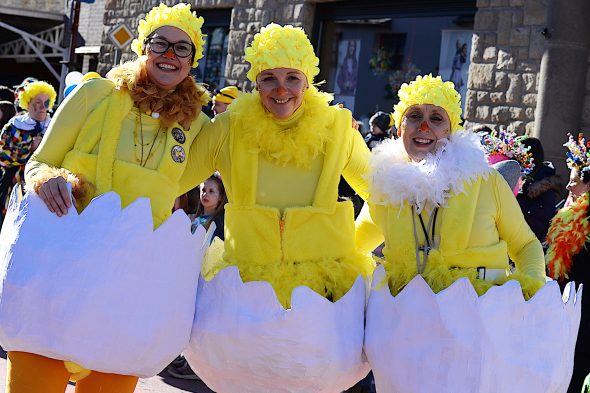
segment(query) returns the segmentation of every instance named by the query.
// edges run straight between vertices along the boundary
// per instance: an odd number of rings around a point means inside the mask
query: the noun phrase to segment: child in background
[[[199,224],[208,229],[213,221],[216,225],[214,235],[224,241],[224,209],[227,199],[223,183],[219,174],[215,173],[200,185],[200,193],[199,202],[196,213],[196,217],[193,219],[192,230],[196,229]]]
[[[174,210],[179,209],[183,209],[192,220],[191,231],[194,232],[199,225],[203,225],[207,230],[214,221],[216,226],[212,239],[216,236],[224,241],[224,206],[228,202],[223,183],[219,174],[215,173],[197,187],[177,198],[175,203]],[[169,374],[176,378],[188,380],[197,380],[201,379],[194,373],[183,355],[179,355],[166,369]]]

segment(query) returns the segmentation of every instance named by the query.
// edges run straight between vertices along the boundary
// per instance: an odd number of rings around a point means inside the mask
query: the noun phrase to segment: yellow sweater
[[[46,166],[66,169],[75,174],[82,175],[97,187],[92,197],[112,190],[120,195],[123,208],[139,197],[150,197],[155,227],[159,226],[171,213],[175,198],[180,195],[179,182],[187,163],[174,161],[171,153],[174,146],[181,146],[187,153],[192,142],[208,118],[202,113],[192,124],[189,130],[184,130],[178,123],[166,130],[160,127],[160,121],[145,114],[139,114],[126,90],[116,90],[113,82],[106,79],[91,79],[85,83],[59,107],[42,143],[27,165],[27,182]],[[176,141],[171,132],[175,127],[183,131],[186,140],[182,143]],[[143,161],[147,161],[144,167],[138,165],[141,158],[141,134],[143,134]],[[89,203],[88,199],[82,202],[82,209]]]
[[[340,298],[352,285],[359,274],[368,276],[373,263],[355,250],[353,208],[351,202],[337,202],[340,176],[344,176],[354,189],[366,197],[366,183],[363,176],[367,168],[368,151],[360,134],[351,127],[351,115],[349,111],[327,105],[327,97],[310,88],[305,94],[303,106],[289,119],[279,122],[263,108],[257,93],[243,94],[231,104],[229,111],[218,116],[199,134],[191,150],[191,160],[184,179],[186,188],[216,170],[220,171],[228,196],[225,219],[225,240],[223,254],[204,267],[204,275],[209,280],[221,269],[229,265],[237,265],[244,281],[263,280],[270,282],[282,304],[288,308],[292,289],[303,284],[334,301]]]
[[[437,216],[435,231],[435,244],[428,257],[426,267],[422,275],[436,293],[445,288],[460,277],[469,277],[479,294],[484,293],[494,282],[478,280],[476,268],[509,269],[509,256],[516,264],[516,274],[497,281],[496,285],[514,277],[521,282],[525,296],[530,298],[543,283],[545,278],[542,247],[526,223],[514,195],[505,181],[497,171],[488,168],[477,138],[473,138],[466,133],[453,134],[445,152],[431,159],[430,163],[440,160],[433,171],[428,174],[428,164],[420,166],[408,161],[401,140],[388,142],[374,152],[371,171],[372,181],[370,192],[369,206],[364,208],[357,220],[357,246],[366,251],[371,250],[384,240],[384,265],[388,274],[390,288],[395,295],[417,274],[416,247],[415,235],[419,245],[425,244],[425,236],[416,214],[416,236],[412,216],[412,205],[419,201],[431,208],[441,203]],[[447,194],[435,192],[437,187],[440,191],[447,189]],[[426,225],[428,215],[422,212]],[[419,257],[422,262],[423,255],[421,251]]]

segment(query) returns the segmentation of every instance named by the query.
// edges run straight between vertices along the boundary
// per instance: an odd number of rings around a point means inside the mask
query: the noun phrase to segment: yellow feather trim
[[[162,89],[157,86],[149,80],[145,64],[146,57],[142,55],[139,59],[125,63],[109,71],[107,78],[113,80],[118,89],[127,89],[135,105],[141,111],[147,113],[156,112],[160,114],[160,121],[163,127],[171,127],[176,121],[188,130],[191,124],[199,115],[203,106],[210,102],[210,95],[203,85],[195,82],[192,76],[188,76],[171,91]]]
[[[76,363],[69,361],[64,361],[64,365],[67,370],[71,373],[70,380],[73,381],[78,381],[88,376],[91,372],[91,370],[86,369]]]
[[[590,204],[590,193],[585,193],[574,201],[572,204],[559,210],[552,220],[547,236],[546,242],[549,246],[545,258],[549,275],[553,278],[562,281],[568,279],[573,263],[573,256],[580,252],[590,240],[590,223],[588,219],[588,211]]]
[[[471,283],[479,296],[484,295],[493,285],[501,285],[510,280],[517,280],[521,286],[524,298],[528,300],[544,285],[544,281],[533,278],[520,273],[516,273],[491,281],[478,279],[476,269],[462,268],[455,267],[449,268],[444,262],[442,256],[438,250],[432,250],[429,255],[428,262],[425,270],[421,275],[435,294],[447,288],[460,278],[466,277]],[[395,296],[417,275],[415,266],[403,266],[399,264],[391,264],[384,260],[384,266],[390,291]]]
[[[268,160],[282,166],[293,165],[303,168],[308,168],[313,159],[323,152],[327,141],[333,137],[334,130],[330,128],[334,120],[334,112],[328,104],[334,97],[328,93],[320,92],[315,86],[311,86],[305,91],[302,105],[293,116],[298,120],[280,122],[262,105],[258,92],[242,94],[228,107],[231,121],[240,124],[240,134],[253,151],[259,151]]]
[[[26,190],[38,193],[40,187],[47,181],[52,178],[61,177],[63,178],[72,185],[72,194],[80,209],[87,205],[92,197],[94,196],[95,186],[81,175],[77,175],[63,168],[57,168],[46,165],[44,165],[26,182]]]
[[[219,271],[229,266],[238,266],[243,282],[254,281],[266,281],[270,283],[274,290],[280,303],[287,309],[290,307],[291,295],[294,288],[301,286],[305,286],[334,302],[346,294],[356,280],[359,274],[367,278],[374,270],[374,262],[370,256],[358,253],[338,259],[330,259],[294,262],[283,262],[271,265],[249,261],[248,263],[236,264],[222,260],[223,242],[217,238],[208,250],[202,265],[202,276],[209,282]]]

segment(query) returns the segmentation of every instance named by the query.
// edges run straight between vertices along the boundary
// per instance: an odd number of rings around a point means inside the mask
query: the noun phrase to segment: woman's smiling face
[[[172,46],[169,46],[167,50],[163,53],[157,53],[149,48],[151,40],[156,40],[158,44],[165,41],[169,44],[184,43],[189,46],[192,45],[189,36],[183,31],[175,27],[169,26],[163,26],[154,31],[146,45],[145,52],[147,56],[146,66],[148,75],[151,81],[159,87],[163,89],[169,90],[173,89],[187,77],[190,71],[193,56],[181,57],[175,54]]]
[[[304,73],[298,70],[287,68],[276,68],[263,71],[256,77],[256,86],[259,92],[261,101],[264,107],[274,115],[277,119],[287,119],[301,106],[304,93],[308,86],[307,78]]]
[[[435,151],[438,140],[449,137],[450,131],[450,120],[448,115],[443,108],[429,104],[424,104],[410,106],[404,113],[397,136],[401,138],[408,156],[414,161],[418,162],[424,159],[426,155]]]

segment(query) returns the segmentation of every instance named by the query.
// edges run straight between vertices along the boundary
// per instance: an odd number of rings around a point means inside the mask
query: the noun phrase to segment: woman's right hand
[[[48,180],[40,186],[37,193],[46,205],[50,211],[60,217],[63,215],[67,214],[68,210],[72,204],[66,181],[63,177],[57,176]]]

